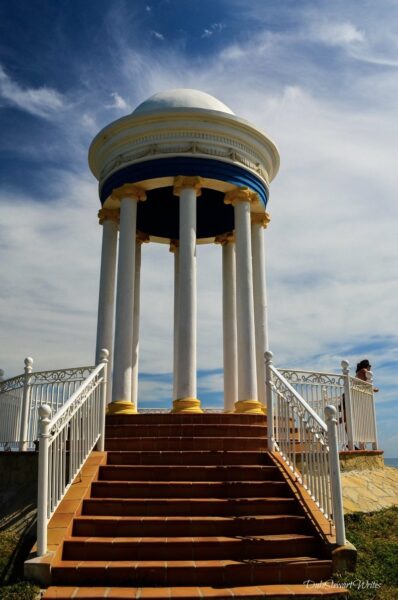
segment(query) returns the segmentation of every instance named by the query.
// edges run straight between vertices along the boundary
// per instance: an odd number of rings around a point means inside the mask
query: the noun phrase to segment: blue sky
[[[151,94],[173,87],[200,88],[216,97],[273,137],[281,153],[281,171],[272,185],[269,209],[273,220],[266,234],[271,348],[277,365],[338,371],[342,357],[353,364],[367,356],[372,362],[378,387],[377,408],[381,444],[388,456],[398,456],[397,335],[397,186],[398,4],[394,1],[337,0],[333,1],[245,0],[179,1],[29,0],[0,3],[0,337],[0,365],[9,377],[21,371],[24,356],[33,355],[38,370],[93,362],[101,232],[96,217],[98,206],[96,183],[87,167],[87,147],[100,128],[127,113]],[[171,394],[172,256],[162,247],[148,245],[143,251],[141,346],[141,403],[165,403]],[[222,385],[220,254],[213,246],[198,249],[199,303],[199,396],[209,405],[220,402]]]

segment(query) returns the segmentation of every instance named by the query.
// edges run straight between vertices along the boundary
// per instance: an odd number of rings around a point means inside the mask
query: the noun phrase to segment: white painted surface
[[[189,398],[196,398],[197,389],[196,374],[197,302],[196,263],[196,190],[192,188],[185,188],[181,190],[180,199],[179,249],[179,282],[178,321],[178,369],[176,399]]]
[[[134,115],[138,114],[175,108],[195,108],[219,111],[230,114],[234,114],[232,110],[218,99],[205,92],[199,90],[186,88],[178,88],[160,92],[155,94],[140,104],[133,112]]]
[[[112,219],[108,219],[103,222],[103,226],[101,260],[97,329],[96,350],[95,363],[99,364],[101,350],[104,348],[108,349],[110,353],[109,357],[108,372],[112,373],[112,352],[114,341],[114,321],[115,299],[115,288],[117,245],[118,227],[117,223]],[[108,404],[111,399],[111,391],[112,387],[109,383],[107,390]]]
[[[179,248],[177,244],[174,249],[174,317],[173,340],[173,399],[177,399],[178,387],[178,346],[179,314]]]
[[[122,198],[120,205],[120,229],[117,286],[115,329],[113,384],[112,401],[120,400],[130,401],[132,388],[132,350],[133,328],[134,296],[135,264],[136,236],[137,199],[127,198]]]
[[[238,369],[237,346],[236,305],[236,274],[235,251],[235,243],[231,241],[222,244],[222,264],[223,286],[222,292],[223,298],[223,356],[224,378],[224,409],[226,412],[233,411],[235,402],[238,400]]]
[[[235,206],[236,264],[237,329],[238,349],[238,401],[257,399],[257,385],[254,318],[253,283],[252,268],[251,241],[250,202],[238,201]]]
[[[142,245],[141,241],[136,241],[135,260],[135,271],[134,294],[133,325],[132,361],[132,402],[138,409],[138,375],[139,353],[139,343],[140,309],[140,285],[141,263],[141,251]]]
[[[257,377],[258,399],[262,404],[266,405],[265,368],[265,363],[264,354],[268,347],[267,309],[266,288],[265,260],[264,247],[264,234],[262,225],[259,223],[251,223],[251,230],[253,277],[254,307],[255,323],[255,332],[256,354]]]

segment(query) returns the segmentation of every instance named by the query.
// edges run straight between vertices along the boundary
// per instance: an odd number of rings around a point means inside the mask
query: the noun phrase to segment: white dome
[[[212,110],[230,114],[235,114],[226,105],[211,95],[201,91],[193,89],[172,89],[155,94],[139,105],[133,112],[134,115],[144,113],[177,108],[188,108]]]

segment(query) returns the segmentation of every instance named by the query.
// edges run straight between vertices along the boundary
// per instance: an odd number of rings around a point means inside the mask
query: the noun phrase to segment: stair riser
[[[67,581],[69,585],[102,585],[115,586],[129,585],[139,587],[166,586],[207,586],[226,587],[256,585],[266,585],[281,581],[285,583],[301,583],[308,579],[316,581],[330,579],[332,572],[330,561],[322,561],[315,564],[311,563],[307,564],[297,563],[277,565],[267,565],[245,564],[221,567],[172,567],[168,568],[132,565],[131,567],[119,566],[109,566],[105,569],[97,567],[83,567],[76,568],[54,567],[52,571],[53,585]]]
[[[100,499],[84,499],[82,515],[125,516],[188,516],[209,516],[236,517],[260,515],[297,514],[298,507],[294,500],[285,498],[272,501],[255,500],[246,502],[241,499],[215,503],[210,502],[204,499],[194,502],[187,500],[177,502],[172,500],[166,501],[146,500],[108,501]]]
[[[238,560],[276,558],[282,558],[298,556],[316,556],[320,549],[318,544],[312,540],[276,540],[271,542],[248,540],[244,541],[218,542],[172,542],[159,539],[155,542],[129,543],[117,542],[102,543],[96,542],[64,542],[63,560],[95,561],[100,560],[121,561],[136,560],[141,561],[158,560]]]
[[[287,533],[291,534],[298,533],[303,533],[307,531],[306,523],[302,517],[283,516],[272,520],[251,519],[247,518],[241,520],[237,519],[226,522],[222,521],[212,521],[200,520],[192,522],[188,519],[174,520],[165,520],[155,519],[148,521],[125,522],[121,520],[116,522],[112,520],[106,522],[88,518],[74,521],[73,536],[86,537],[165,537],[170,538],[188,536],[196,537],[225,536],[229,537],[238,536],[253,536],[279,534]]]
[[[92,483],[91,492],[92,498],[205,498],[276,497],[281,497],[289,494],[289,490],[283,482],[267,482],[263,483],[233,482],[213,483],[213,484],[197,482],[189,483],[180,482],[166,483],[112,482],[99,482]]]
[[[121,425],[132,424],[147,425],[170,424],[174,425],[179,424],[204,424],[208,425],[212,424],[233,425],[241,424],[246,425],[266,425],[268,418],[264,415],[250,415],[238,414],[216,413],[194,414],[156,413],[139,413],[141,414],[121,415],[108,415],[106,418],[106,425]]]
[[[199,451],[193,452],[188,451],[182,452],[133,452],[108,452],[107,461],[107,465],[191,465],[195,466],[224,465],[248,465],[252,466],[256,465],[261,466],[271,465],[266,454],[258,452],[238,452],[234,451],[226,452],[221,451],[217,452],[203,452]]]
[[[227,481],[270,481],[281,480],[281,475],[279,470],[275,467],[270,466],[266,467],[253,467],[248,466],[236,467],[232,467],[164,466],[151,467],[145,466],[100,466],[98,479],[101,481],[154,481],[158,480],[163,481],[185,481],[204,482]]]
[[[267,440],[258,438],[159,438],[155,437],[151,438],[130,438],[109,438],[105,440],[105,449],[108,451],[150,451],[154,450],[167,451],[214,451],[223,451],[228,450],[243,451],[247,450],[254,451],[265,451],[267,448]]]
[[[186,424],[182,425],[132,425],[125,424],[121,425],[106,425],[105,438],[130,437],[254,437],[267,438],[267,427],[260,425],[211,425],[207,424],[195,425]]]

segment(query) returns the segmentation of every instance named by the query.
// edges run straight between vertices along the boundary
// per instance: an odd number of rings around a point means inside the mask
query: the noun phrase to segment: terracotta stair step
[[[110,465],[100,466],[98,480],[103,481],[143,481],[144,479],[150,481],[155,481],[159,480],[163,482],[169,481],[180,482],[188,481],[199,482],[236,481],[273,481],[283,479],[280,470],[275,466],[225,465],[207,466],[194,466],[188,465]]]
[[[120,561],[127,560],[147,561],[172,560],[239,560],[290,557],[305,555],[320,558],[321,554],[320,542],[314,536],[301,534],[281,534],[277,535],[242,537],[193,537],[169,538],[163,537],[99,538],[95,537],[87,538],[71,538],[64,541],[62,554],[63,560],[95,561],[100,560]]]
[[[114,600],[162,600],[166,598],[177,598],[181,600],[197,600],[201,598],[217,598],[217,600],[231,600],[231,598],[239,598],[247,600],[289,600],[293,597],[302,600],[315,600],[315,598],[324,598],[330,600],[346,599],[348,591],[329,582],[324,586],[319,588],[301,584],[283,584],[250,586],[229,588],[209,587],[178,587],[148,588],[90,587],[86,588],[80,587],[60,587],[52,586],[45,591],[43,600],[69,600],[73,598],[84,600],[100,600],[107,598]]]
[[[269,584],[282,581],[286,583],[301,583],[309,579],[316,581],[328,579],[332,575],[332,560],[318,560],[311,557],[297,557],[291,558],[266,559],[241,562],[228,560],[182,561],[60,561],[52,566],[52,581],[55,585],[67,581],[69,585],[94,585],[123,586],[127,585],[151,587],[160,586],[229,586]]]
[[[223,413],[218,413],[187,414],[165,413],[141,413],[126,415],[108,415],[106,418],[106,425],[129,424],[151,425],[164,424],[198,424],[202,423],[209,424],[221,424],[225,425],[232,424],[246,424],[244,425],[259,424],[266,425],[267,421],[266,415],[233,414]]]
[[[210,450],[263,451],[267,450],[267,441],[266,437],[194,437],[120,437],[116,438],[106,438],[105,443],[105,450],[110,451],[131,450],[148,451],[158,450],[165,451],[175,451]]]
[[[299,505],[293,497],[247,498],[243,497],[235,499],[230,498],[224,499],[208,498],[204,499],[190,498],[186,499],[152,498],[122,498],[118,499],[106,498],[90,498],[83,501],[82,515],[127,516],[233,516],[268,515],[288,514],[293,515],[299,511]]]
[[[148,451],[144,452],[138,451],[109,451],[107,457],[107,465],[114,465],[203,465],[273,465],[267,454],[255,451],[237,451],[215,450],[211,451],[201,450],[196,451]]]
[[[230,517],[129,517],[83,516],[74,518],[73,536],[99,537],[148,536],[165,536],[170,538],[174,536],[208,536],[267,535],[275,533],[303,533],[309,530],[305,516],[285,515]]]
[[[188,498],[226,498],[287,496],[291,491],[284,481],[220,481],[204,482],[170,481],[94,481],[91,486],[91,498],[98,498]]]
[[[195,424],[165,424],[160,423],[152,425],[138,424],[128,424],[106,425],[106,438],[123,437],[206,437],[266,437],[267,433],[267,429],[265,425],[251,424],[247,425],[241,424],[224,424],[226,423],[214,424],[203,423]]]

